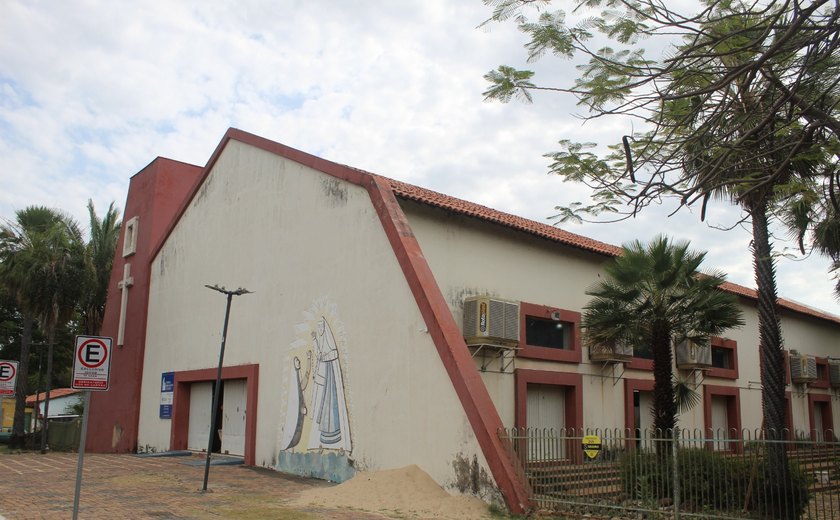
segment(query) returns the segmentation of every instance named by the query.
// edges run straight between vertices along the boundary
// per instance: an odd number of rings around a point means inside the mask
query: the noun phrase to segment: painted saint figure
[[[298,445],[302,433],[304,417],[307,413],[304,396],[312,366],[312,352],[307,350],[307,356],[308,364],[305,375],[300,377],[301,363],[299,357],[294,357],[293,362],[293,367],[294,375],[290,379],[290,386],[288,394],[288,399],[286,421],[283,431],[284,435],[281,446],[283,450],[293,448]]]
[[[313,424],[308,445],[310,449],[324,448],[342,450],[350,452],[352,447],[343,382],[335,338],[326,319],[322,316],[313,335],[316,363],[313,382],[313,393],[310,411]]]

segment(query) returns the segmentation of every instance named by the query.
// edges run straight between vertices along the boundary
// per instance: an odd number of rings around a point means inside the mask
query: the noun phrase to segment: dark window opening
[[[633,354],[634,357],[644,359],[653,360],[653,353],[652,348],[650,344],[642,344],[640,345],[634,345]]]
[[[827,369],[827,365],[819,362],[818,361],[816,366],[817,370],[817,379],[822,381],[823,380],[827,381],[828,379]]]
[[[526,343],[530,346],[535,346],[565,350],[569,350],[573,348],[572,341],[572,330],[573,324],[569,322],[559,321],[531,316],[526,316],[525,325]]]
[[[732,351],[727,348],[713,346],[711,347],[712,361],[712,366],[716,368],[731,369],[732,368]]]

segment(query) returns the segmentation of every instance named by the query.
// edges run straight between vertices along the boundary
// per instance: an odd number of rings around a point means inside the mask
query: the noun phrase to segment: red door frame
[[[190,408],[190,388],[193,383],[202,382],[215,382],[217,374],[217,368],[203,369],[175,372],[175,383],[173,409],[171,425],[170,444],[172,450],[186,450],[188,445],[189,414]],[[251,364],[222,368],[222,380],[246,379],[246,413],[244,465],[255,466],[256,428],[259,369],[259,364]]]

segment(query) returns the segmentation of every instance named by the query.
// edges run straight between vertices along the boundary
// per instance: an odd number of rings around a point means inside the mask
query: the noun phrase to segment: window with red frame
[[[581,362],[581,350],[580,327],[581,314],[578,312],[525,302],[520,302],[520,341],[517,356],[521,357],[554,361],[577,363]]]

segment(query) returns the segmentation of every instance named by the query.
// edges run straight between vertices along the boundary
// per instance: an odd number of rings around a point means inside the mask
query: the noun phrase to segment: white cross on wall
[[[124,267],[124,275],[122,280],[118,282],[118,287],[121,291],[121,299],[119,323],[118,327],[117,346],[124,346],[124,333],[126,317],[128,294],[128,288],[133,287],[133,277],[130,276],[130,264],[126,263]]]

